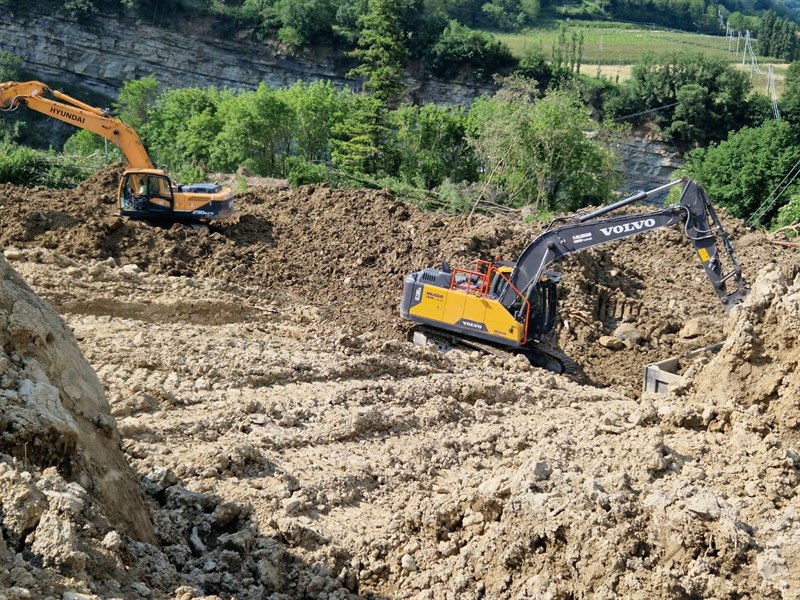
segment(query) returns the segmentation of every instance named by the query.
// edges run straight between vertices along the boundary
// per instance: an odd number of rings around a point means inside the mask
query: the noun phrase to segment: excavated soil
[[[553,340],[581,366],[580,374],[567,378],[529,367],[528,362],[454,352],[445,355],[407,344],[398,305],[405,273],[444,260],[463,267],[480,257],[514,258],[544,227],[508,217],[460,217],[424,213],[382,192],[258,186],[237,197],[239,217],[210,227],[147,224],[114,217],[117,173],[110,169],[70,192],[0,186],[0,244],[5,251],[0,313],[3,330],[0,467],[0,598],[613,598],[800,598],[799,472],[800,467],[799,348],[800,280],[794,280],[798,256],[723,214],[723,220],[753,291],[744,306],[726,316],[681,230],[663,230],[574,256],[562,262],[562,314]],[[720,352],[684,361],[685,382],[667,396],[641,392],[643,365],[723,340]]]

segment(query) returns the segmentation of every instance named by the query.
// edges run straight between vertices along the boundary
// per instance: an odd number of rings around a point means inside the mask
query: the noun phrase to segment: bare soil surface
[[[526,362],[458,352],[442,354],[407,344],[398,305],[406,273],[445,260],[458,267],[495,254],[512,260],[544,227],[512,219],[426,214],[382,192],[267,186],[237,196],[239,217],[211,228],[126,221],[115,216],[116,173],[108,170],[71,192],[0,186],[0,244],[4,249],[0,302],[3,348],[0,358],[0,598],[615,598],[795,598],[800,596],[799,471],[800,438],[797,250],[782,248],[722,215],[753,292],[743,307],[726,316],[681,230],[663,230],[571,257],[561,263],[563,309],[554,342],[582,367],[572,379],[530,367]],[[643,365],[723,340],[721,351],[684,362],[686,383],[665,396],[641,392]],[[623,344],[600,343],[616,332]]]

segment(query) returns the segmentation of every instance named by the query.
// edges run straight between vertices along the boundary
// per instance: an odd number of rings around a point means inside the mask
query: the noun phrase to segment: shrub
[[[508,47],[490,34],[472,30],[454,21],[450,21],[427,57],[426,64],[437,74],[441,76],[450,76],[456,74],[461,67],[468,66],[472,68],[475,77],[487,79],[494,73],[505,71],[516,66],[517,62]]]
[[[39,164],[39,153],[32,149],[25,147],[17,146],[9,142],[4,142],[0,144],[0,182],[9,183],[22,186],[29,186],[33,184],[37,173],[40,169]]]
[[[288,157],[285,162],[287,172],[289,181],[291,187],[295,188],[302,185],[325,182],[328,178],[328,168],[323,164],[310,162],[304,159],[297,157]]]

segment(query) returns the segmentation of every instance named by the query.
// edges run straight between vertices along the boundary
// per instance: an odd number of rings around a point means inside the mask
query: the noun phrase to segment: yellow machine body
[[[431,285],[425,285],[421,289],[419,302],[410,307],[408,314],[415,321],[434,324],[438,327],[460,332],[469,329],[476,336],[507,345],[521,345],[525,343],[525,324],[518,322],[508,310],[496,300],[459,289],[447,289]]]
[[[194,186],[174,185],[162,169],[127,169],[119,184],[118,201],[121,214],[129,216],[156,218],[160,215],[171,218],[204,219],[223,219],[231,216],[234,211],[234,196],[231,189],[213,184],[198,184]],[[202,187],[202,191],[194,191],[194,187]]]

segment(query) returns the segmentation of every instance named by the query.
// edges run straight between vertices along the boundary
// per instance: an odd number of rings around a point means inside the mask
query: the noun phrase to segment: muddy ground
[[[211,228],[161,227],[114,217],[116,173],[108,170],[72,192],[0,186],[0,243],[5,253],[0,318],[3,328],[0,479],[0,598],[201,598],[793,598],[799,596],[798,478],[800,442],[798,313],[800,309],[797,251],[773,245],[767,238],[722,215],[753,292],[744,308],[725,314],[681,230],[663,230],[569,258],[560,265],[564,310],[554,339],[582,368],[571,378],[531,368],[526,362],[456,352],[444,355],[408,345],[397,307],[405,273],[443,260],[466,267],[477,257],[514,258],[544,226],[506,217],[457,217],[424,213],[382,192],[258,186],[237,197],[239,217]],[[685,362],[688,383],[665,396],[641,392],[643,365],[725,339],[721,352]],[[620,325],[636,328],[625,344],[608,344]]]

